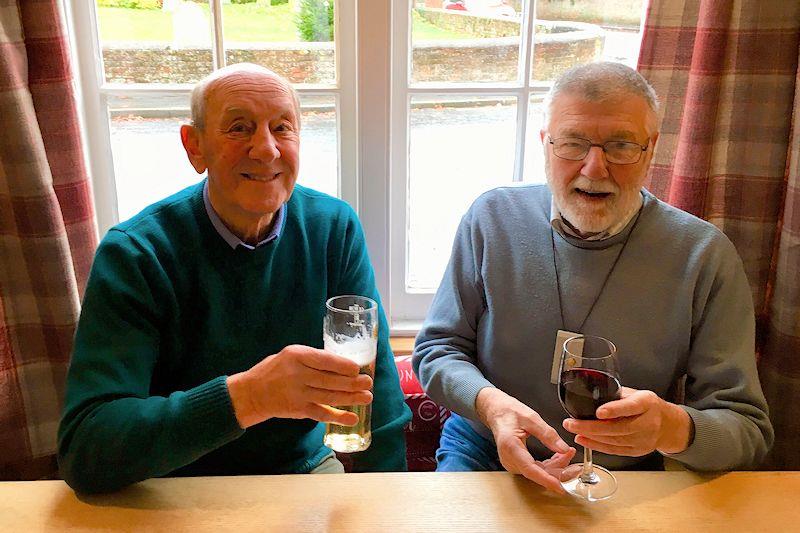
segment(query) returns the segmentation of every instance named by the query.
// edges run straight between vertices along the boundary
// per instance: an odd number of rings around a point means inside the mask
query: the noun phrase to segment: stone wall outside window
[[[500,37],[459,40],[441,40],[416,43],[413,53],[414,75],[416,81],[461,81],[475,79],[486,81],[507,81],[510,72],[515,72],[518,62],[519,37]],[[105,43],[103,54],[107,83],[194,83],[210,70],[211,60],[211,48],[181,48],[162,43],[119,43]],[[227,63],[252,62],[267,66],[286,77],[294,83],[321,83],[334,79],[335,72],[333,43],[227,43]],[[603,29],[590,24],[539,21],[543,30],[535,34],[534,57],[534,79],[549,80],[572,66],[601,58],[604,42]]]

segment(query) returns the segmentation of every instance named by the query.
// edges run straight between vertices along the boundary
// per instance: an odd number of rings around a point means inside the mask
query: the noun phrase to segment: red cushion
[[[412,413],[412,419],[404,428],[407,448],[407,461],[409,471],[433,471],[436,467],[435,453],[439,445],[440,434],[445,420],[451,415],[449,410],[436,404],[424,393],[411,367],[411,355],[394,357],[405,401]],[[348,454],[337,453],[338,457],[342,462],[349,473],[352,469],[352,457]]]
[[[412,418],[405,429],[407,449],[407,458],[409,471],[432,471],[436,468],[435,452],[439,445],[440,434],[445,420],[449,417],[450,413],[447,409],[436,404],[424,393],[411,367],[411,356],[396,356],[395,360],[405,400],[412,412]]]

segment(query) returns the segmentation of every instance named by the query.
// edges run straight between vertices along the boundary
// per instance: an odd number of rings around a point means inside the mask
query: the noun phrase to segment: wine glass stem
[[[597,479],[598,480],[593,471],[592,450],[584,446],[584,458],[582,466],[582,470],[580,478],[582,483],[592,484],[597,483]]]

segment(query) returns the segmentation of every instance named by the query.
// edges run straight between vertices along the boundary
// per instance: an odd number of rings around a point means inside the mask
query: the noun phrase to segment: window
[[[645,0],[94,0],[90,2],[66,2],[71,35],[77,51],[85,121],[100,233],[153,201],[200,179],[186,161],[176,128],[188,119],[188,98],[193,82],[224,64],[242,61],[261,63],[289,77],[300,93],[303,118],[300,182],[350,201],[361,217],[379,289],[394,332],[413,332],[422,320],[448,260],[454,233],[462,214],[480,193],[496,186],[544,182],[542,147],[539,140],[541,100],[555,77],[574,64],[602,59],[620,61],[636,67]],[[303,19],[299,11],[310,6],[317,10]],[[333,13],[333,41],[327,24],[331,8]]]
[[[543,152],[539,136],[542,99],[559,73],[575,65],[598,60],[622,61],[635,68],[640,44],[643,7],[641,0],[466,0],[462,1],[412,0],[394,2],[393,20],[391,158],[391,236],[389,277],[392,318],[396,328],[413,331],[429,306],[449,258],[453,237],[462,216],[474,199],[489,188],[516,183],[544,183]]]
[[[100,233],[119,221],[129,218],[147,205],[202,179],[189,165],[178,135],[179,126],[190,120],[189,97],[193,84],[211,71],[226,64],[245,61],[262,64],[284,75],[296,86],[300,96],[303,131],[299,183],[357,203],[355,76],[354,2],[334,4],[333,0],[232,0],[97,0],[71,3],[72,34],[81,58],[82,84]]]

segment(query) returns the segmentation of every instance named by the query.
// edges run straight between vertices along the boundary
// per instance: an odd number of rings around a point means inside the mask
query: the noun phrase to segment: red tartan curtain
[[[56,433],[63,397],[65,376],[82,293],[97,243],[90,189],[81,147],[68,54],[59,0],[0,0],[0,479],[36,479],[56,476],[55,449]]]
[[[657,196],[716,225],[732,240],[742,258],[752,289],[758,325],[759,369],[777,439],[766,466],[779,469],[800,469],[800,348],[800,70],[800,2],[780,0],[650,0],[638,70],[653,84],[663,104],[661,133],[647,186]]]

